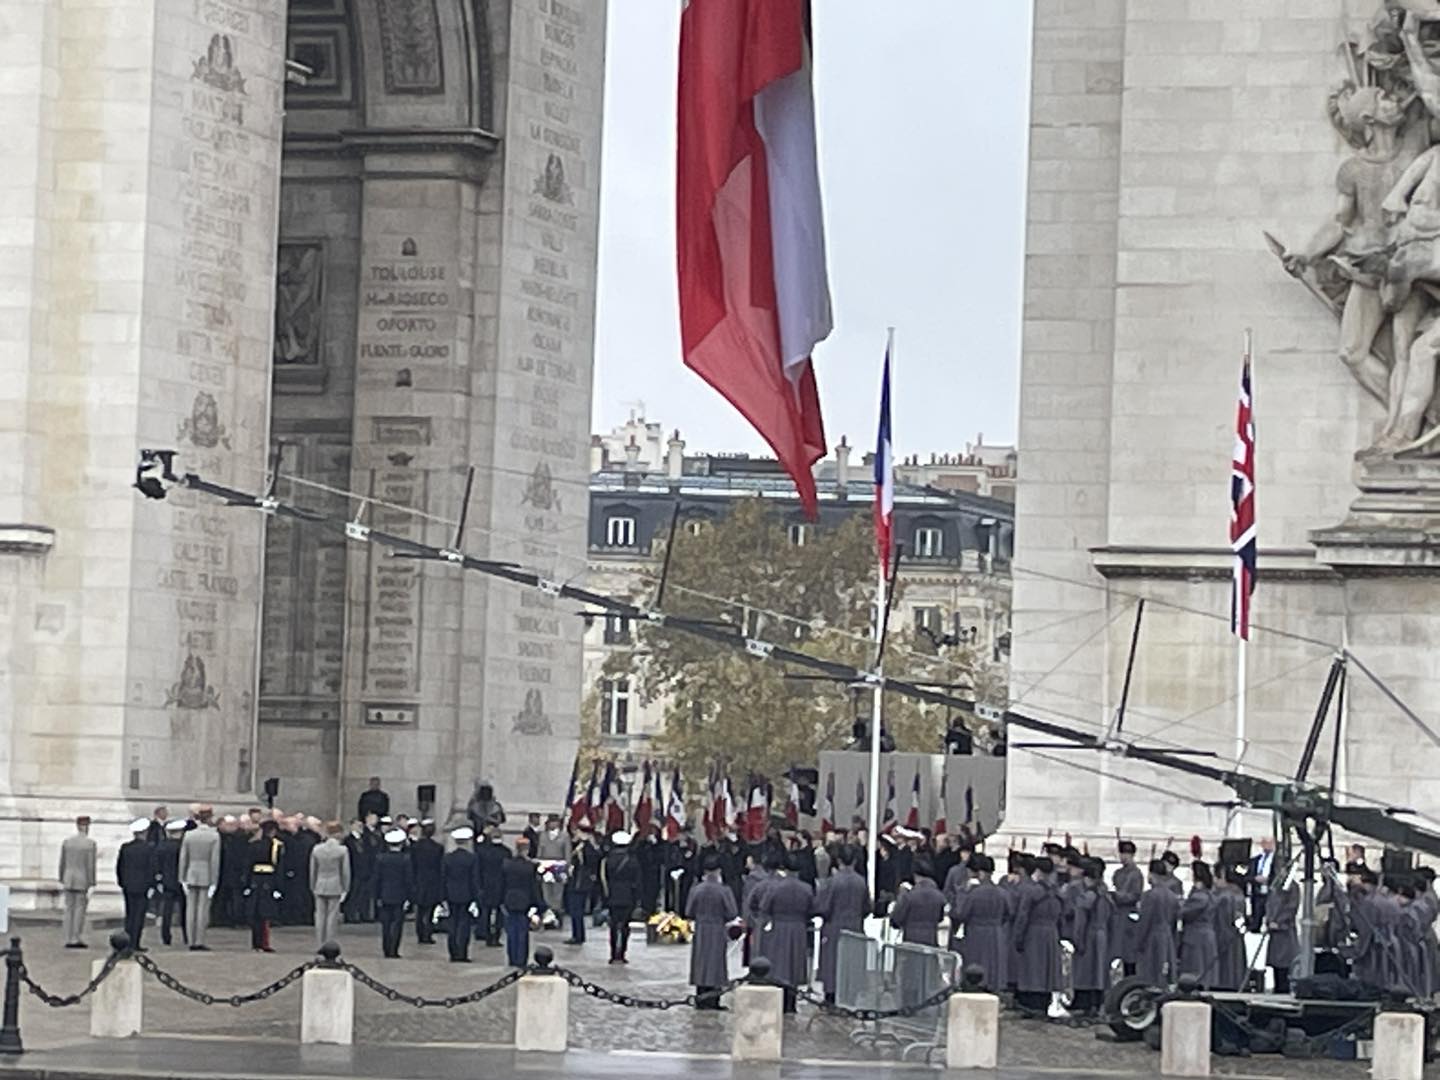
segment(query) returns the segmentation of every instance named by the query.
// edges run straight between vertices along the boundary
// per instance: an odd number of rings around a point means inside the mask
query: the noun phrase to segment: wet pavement
[[[357,985],[354,1050],[299,1046],[299,985],[238,1009],[221,1002],[207,1007],[146,979],[144,1038],[97,1044],[88,1039],[89,1006],[53,1010],[28,994],[22,1002],[22,1030],[27,1050],[20,1075],[60,1077],[103,1076],[226,1077],[309,1075],[383,1078],[472,1076],[484,1058],[483,1075],[558,1076],[616,1071],[699,1077],[752,1075],[730,1071],[731,1022],[728,1013],[623,1008],[577,992],[570,997],[570,1053],[562,1059],[512,1053],[515,993],[509,988],[473,1005],[419,1009]],[[1098,1040],[1097,1029],[1023,1020],[1007,1015],[1002,1019],[1000,1080],[1021,1080],[1030,1076],[1156,1075],[1159,1055],[1140,1045]],[[252,953],[244,930],[212,930],[209,954],[153,943],[149,957],[180,981],[220,997],[258,989],[312,957],[313,939],[309,928],[279,928],[275,933],[276,954]],[[434,946],[418,946],[409,927],[401,960],[381,959],[378,927],[356,926],[341,931],[342,955],[377,980],[403,993],[436,998],[463,995],[505,975],[503,949],[475,947],[470,965],[450,964],[442,938]],[[785,1070],[754,1075],[810,1076],[821,1062],[839,1063],[824,1076],[907,1074],[926,1065],[923,1045],[901,1058],[902,1045],[888,1040],[871,1046],[863,1024],[817,1014],[803,1005],[801,1015],[785,1020]],[[532,935],[532,943],[551,945],[559,962],[607,989],[657,999],[686,995],[687,947],[646,944],[637,929],[627,966],[608,965],[604,939],[594,934],[584,948],[566,947],[560,931]],[[25,958],[31,975],[53,993],[71,993],[83,985],[105,935],[94,932],[88,952],[63,950],[56,929],[25,929]],[[1215,1075],[1355,1080],[1368,1076],[1367,1063],[1256,1057],[1214,1059]],[[934,1025],[895,1032],[903,1041],[933,1039],[940,1034]],[[740,975],[738,947],[732,958],[732,974]],[[658,1056],[635,1062],[640,1051]]]

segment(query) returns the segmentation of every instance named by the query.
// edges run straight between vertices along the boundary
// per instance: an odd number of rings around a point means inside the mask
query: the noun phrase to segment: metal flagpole
[[[1236,769],[1241,765],[1247,743],[1247,663],[1248,625],[1245,636],[1237,633],[1236,675],[1236,708],[1234,732],[1234,753]],[[1253,330],[1247,327],[1244,332],[1244,360],[1250,371],[1251,424],[1254,428],[1254,409]],[[1227,824],[1227,835],[1235,836],[1242,834],[1242,824],[1239,814],[1231,814]],[[1234,601],[1238,608],[1242,601],[1238,584],[1231,587],[1236,589]]]
[[[867,854],[867,882],[872,905],[875,901],[879,843],[879,789],[883,688],[883,681],[877,681],[873,688],[870,730],[870,767],[868,825],[869,847]],[[873,623],[873,639],[875,646],[874,669],[878,675],[883,670],[882,639],[887,601],[887,572],[890,553],[877,551],[877,589]],[[887,347],[886,354],[888,369],[893,377],[894,341],[894,327],[887,329]],[[893,471],[893,461],[883,463]],[[877,490],[875,498],[880,499],[881,493]]]

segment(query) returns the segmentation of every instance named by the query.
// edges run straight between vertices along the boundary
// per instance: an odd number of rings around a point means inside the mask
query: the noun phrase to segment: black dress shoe
[[[194,945],[190,946],[191,951],[211,951],[210,947],[206,945],[201,944],[199,945]]]
[[[81,943],[67,943],[63,946],[67,949],[77,949],[86,947]]]
[[[567,946],[581,946],[585,942],[571,938],[564,941],[563,944]]]

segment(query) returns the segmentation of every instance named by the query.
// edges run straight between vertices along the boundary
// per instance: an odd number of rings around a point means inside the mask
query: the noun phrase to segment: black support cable
[[[549,595],[576,600],[631,619],[648,622],[732,647],[739,646],[754,659],[770,659],[819,672],[840,682],[874,684],[916,700],[976,715],[971,702],[920,683],[889,677],[755,638],[744,637],[706,621],[653,610],[572,584],[553,581],[513,563],[484,560],[280,501],[272,495],[259,496],[205,480],[193,472],[178,476],[172,472],[173,451],[141,451],[141,473],[163,462],[166,481],[224,500],[230,505],[310,522],[358,541],[372,542],[413,557],[443,562],[537,589]],[[1000,719],[1007,728],[1013,726],[1215,782],[1234,790],[1240,801],[1286,813],[1299,794],[1295,786],[1204,763],[1165,750],[1097,739],[1094,734],[1007,709]],[[1440,836],[1399,821],[1380,809],[1327,806],[1335,824],[1380,841],[1440,855]],[[1384,691],[1385,687],[1357,659],[1356,663]]]

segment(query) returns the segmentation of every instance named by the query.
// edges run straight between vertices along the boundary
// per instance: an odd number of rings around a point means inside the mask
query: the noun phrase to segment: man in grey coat
[[[96,842],[88,836],[91,819],[83,814],[75,819],[76,833],[62,842],[59,864],[58,877],[64,900],[63,928],[66,948],[76,949],[89,947],[83,941],[90,890],[96,885]]]
[[[872,909],[866,880],[854,869],[859,855],[853,847],[847,845],[840,848],[836,855],[833,873],[821,882],[816,898],[815,911],[822,919],[819,965],[820,975],[826,1001],[834,1003],[837,981],[838,952],[841,935],[846,930],[862,934],[865,915]]]
[[[689,894],[684,914],[694,927],[690,961],[689,980],[696,990],[696,1009],[720,1010],[719,990],[729,982],[728,963],[728,926],[739,914],[733,891],[721,882],[719,856],[707,855],[703,864],[703,879]]]
[[[191,951],[209,951],[205,939],[210,920],[210,904],[220,880],[221,838],[213,823],[213,807],[204,804],[196,812],[196,826],[184,834],[179,848],[178,877],[185,894],[185,934]]]
[[[917,874],[910,888],[903,888],[890,914],[891,925],[901,931],[903,943],[935,947],[938,943],[938,925],[945,913],[946,900],[932,878]]]
[[[765,857],[765,866],[772,876],[759,892],[758,916],[764,929],[761,954],[771,962],[770,980],[784,988],[784,1011],[794,1013],[796,1008],[796,989],[809,984],[808,956],[809,922],[815,896],[810,886],[783,866],[782,856],[771,850]]]
[[[349,851],[341,842],[343,828],[339,821],[330,821],[325,825],[326,839],[311,850],[309,864],[310,889],[315,899],[315,924],[317,949],[329,941],[337,941],[342,906],[351,886],[350,860]]]
[[[1007,960],[1010,949],[1006,924],[1010,914],[1010,901],[1005,891],[991,880],[995,866],[993,858],[982,853],[971,856],[970,864],[976,882],[960,894],[950,908],[950,918],[958,938],[958,949],[966,966],[977,965],[985,971],[984,985],[993,992],[1003,989],[1007,984]],[[952,935],[952,948],[956,947],[957,937]]]
[[[1113,957],[1121,959],[1125,976],[1135,975],[1137,967],[1137,933],[1140,901],[1144,891],[1144,874],[1135,861],[1136,847],[1132,841],[1121,840],[1118,847],[1121,865],[1114,871],[1111,894],[1114,905],[1113,923],[1109,932],[1109,947]]]
[[[1165,989],[1174,982],[1177,967],[1176,926],[1181,902],[1170,886],[1170,877],[1166,863],[1158,858],[1150,862],[1149,887],[1140,900],[1136,937],[1137,974],[1152,985]]]

